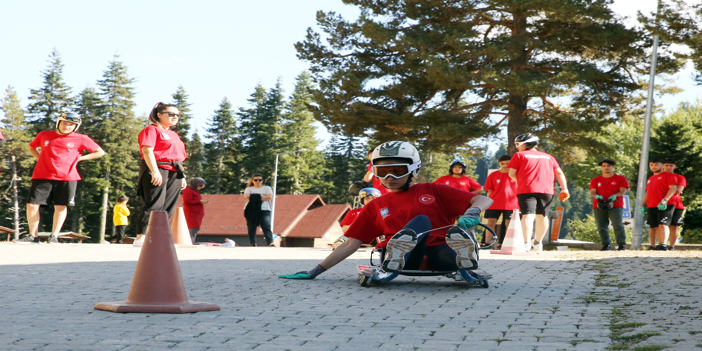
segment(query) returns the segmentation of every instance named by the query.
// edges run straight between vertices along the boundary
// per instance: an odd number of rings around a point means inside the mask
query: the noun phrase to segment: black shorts
[[[500,215],[504,216],[503,217],[503,220],[511,220],[511,219],[513,212],[512,210],[505,210],[489,209],[484,211],[484,213],[483,217],[487,219],[490,218],[499,219]]]
[[[523,194],[517,194],[521,214],[535,214],[546,215],[548,211],[553,198],[553,194],[533,193],[527,193]]]
[[[681,209],[675,208],[672,216],[671,223],[672,226],[682,226],[683,224],[684,209]]]
[[[75,197],[77,185],[77,181],[67,181],[40,179],[32,179],[29,195],[27,203],[33,204],[46,205],[53,204],[63,206],[75,206]]]
[[[668,205],[666,210],[661,211],[656,207],[648,207],[648,214],[647,221],[649,226],[653,228],[662,225],[666,225],[666,226],[670,225],[672,220],[673,214],[675,209],[673,205]]]

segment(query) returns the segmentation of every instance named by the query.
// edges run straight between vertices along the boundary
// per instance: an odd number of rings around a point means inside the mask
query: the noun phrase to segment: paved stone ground
[[[481,268],[495,275],[488,289],[470,288],[444,277],[401,277],[384,286],[363,288],[356,281],[356,264],[367,264],[368,252],[359,252],[313,281],[279,280],[276,275],[309,269],[330,251],[301,248],[180,248],[178,254],[185,285],[191,300],[219,304],[221,311],[186,314],[122,314],[93,310],[97,302],[125,301],[140,251],[128,245],[64,244],[0,244],[0,311],[0,350],[237,350],[558,350],[657,349],[693,350],[702,348],[702,310],[700,306],[701,251],[665,252],[636,251],[616,252],[545,252],[537,256],[517,257],[482,254]]]

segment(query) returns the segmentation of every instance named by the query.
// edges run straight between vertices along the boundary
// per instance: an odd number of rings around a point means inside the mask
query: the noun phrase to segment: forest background
[[[282,89],[280,80],[273,86],[254,85],[245,105],[236,107],[224,97],[208,118],[204,133],[193,132],[191,104],[186,87],[174,86],[170,97],[184,115],[175,130],[183,137],[188,151],[187,174],[207,179],[205,193],[240,194],[252,173],[261,173],[271,185],[276,154],[279,154],[278,194],[320,194],[327,203],[352,202],[348,187],[366,173],[368,149],[380,142],[397,138],[419,144],[424,164],[420,181],[431,181],[448,172],[448,164],[457,153],[467,160],[469,173],[482,183],[500,155],[514,152],[512,143],[496,142],[529,130],[543,137],[542,150],[556,155],[565,170],[573,197],[565,203],[566,231],[582,239],[594,234],[588,180],[600,173],[595,163],[605,157],[618,160],[617,173],[627,176],[632,186],[631,199],[635,194],[653,33],[661,38],[657,71],[672,75],[690,62],[700,72],[700,8],[676,1],[663,2],[658,16],[642,13],[635,24],[627,24],[609,10],[610,1],[369,1],[344,1],[359,10],[359,17],[348,19],[329,11],[319,11],[317,27],[295,45],[300,59],[310,63],[310,70],[299,74],[290,95]],[[135,83],[126,64],[115,54],[93,86],[78,91],[66,84],[63,75],[64,66],[59,49],[51,49],[40,86],[30,89],[25,107],[12,85],[3,91],[0,127],[8,140],[0,150],[2,160],[0,222],[25,230],[24,205],[35,161],[27,151],[27,144],[40,130],[53,129],[58,113],[72,109],[84,117],[80,131],[94,138],[108,153],[103,158],[78,165],[84,181],[80,183],[76,207],[71,209],[64,228],[97,237],[111,227],[111,209],[117,196],[125,194],[134,200],[139,156],[135,137],[145,124],[147,116],[135,115]],[[684,237],[694,242],[702,230],[702,201],[699,170],[702,135],[702,105],[692,100],[665,114],[659,105],[651,140],[651,157],[675,158],[679,172],[689,179],[684,199],[688,207]],[[331,134],[323,149],[315,136],[316,122],[321,122]],[[676,92],[675,81],[655,85],[661,94]],[[43,209],[43,229],[49,226],[50,210]],[[130,202],[132,209],[138,208],[138,201]]]

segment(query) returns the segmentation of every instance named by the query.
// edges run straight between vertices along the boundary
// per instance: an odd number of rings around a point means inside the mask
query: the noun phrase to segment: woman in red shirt
[[[186,185],[184,180],[185,176],[182,163],[186,158],[185,148],[184,144],[176,132],[170,129],[177,124],[180,116],[179,110],[175,105],[158,102],[149,115],[149,124],[139,134],[138,139],[140,151],[142,158],[140,162],[139,178],[137,192],[143,203],[142,217],[137,223],[137,233],[143,234],[148,224],[151,211],[167,211],[170,218],[174,213],[180,191],[184,189]]]
[[[196,242],[196,238],[204,216],[204,205],[209,201],[202,199],[200,191],[206,186],[206,182],[203,178],[195,177],[189,181],[189,186],[184,189],[182,193],[184,213],[193,244]]]

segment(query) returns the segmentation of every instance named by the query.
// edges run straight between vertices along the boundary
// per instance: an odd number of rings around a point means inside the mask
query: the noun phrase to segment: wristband
[[[326,271],[326,269],[322,266],[319,264],[317,264],[312,270],[308,271],[308,274],[313,278]]]

